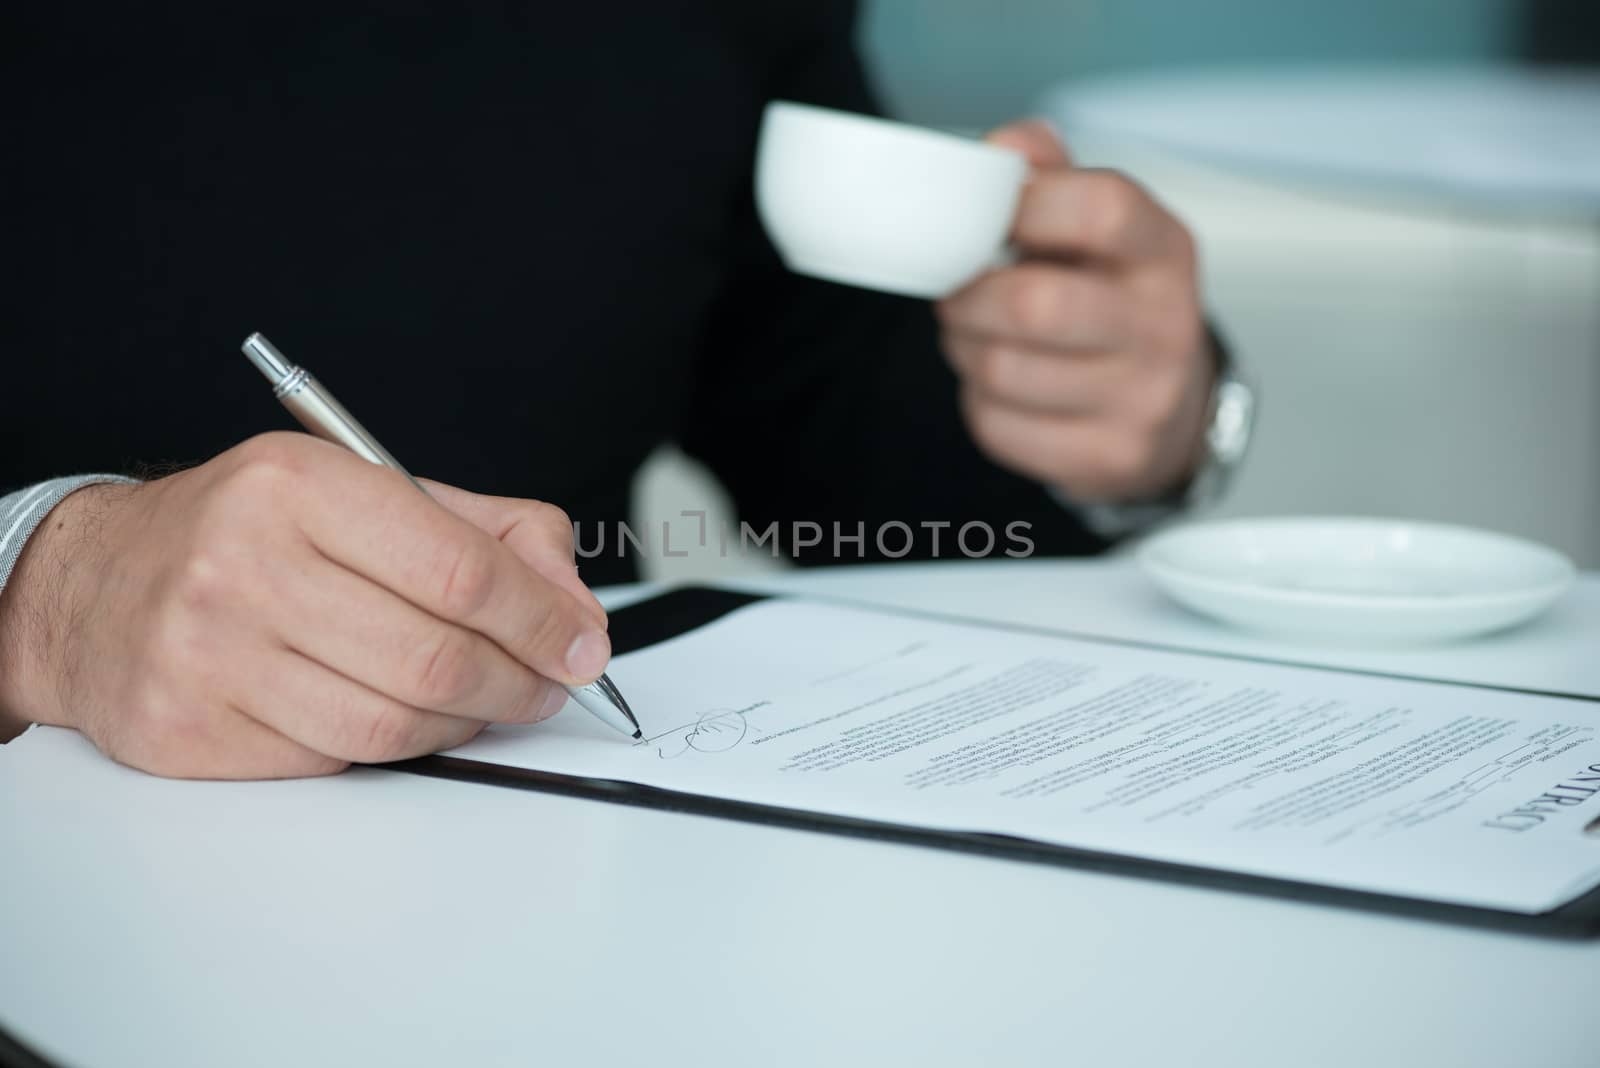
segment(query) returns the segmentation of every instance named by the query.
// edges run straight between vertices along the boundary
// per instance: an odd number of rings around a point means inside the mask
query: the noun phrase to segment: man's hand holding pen
[[[560,509],[538,502],[486,497],[430,482],[422,495],[402,476],[306,434],[262,434],[194,469],[140,486],[102,485],[81,489],[58,506],[29,544],[13,576],[0,621],[0,713],[20,720],[75,727],[123,763],[169,776],[224,778],[286,777],[337,772],[349,763],[404,759],[462,744],[492,721],[532,723],[554,714],[569,698],[563,687],[587,684],[602,674],[611,653],[604,611],[576,574],[570,521]]]

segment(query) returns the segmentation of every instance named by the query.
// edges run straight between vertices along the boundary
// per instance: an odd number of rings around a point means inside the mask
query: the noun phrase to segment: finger
[[[1105,419],[1067,417],[991,403],[973,391],[964,388],[961,401],[969,428],[979,448],[998,462],[1042,482],[1061,487],[1084,501],[1109,501],[1133,499],[1141,495],[1160,472],[1153,472],[1147,439]]]
[[[1104,351],[1041,349],[974,334],[946,334],[944,349],[963,380],[985,400],[1046,414],[1086,417],[1110,410],[1128,384],[1127,366]]]
[[[580,577],[576,564],[572,521],[560,507],[539,501],[489,496],[472,493],[444,483],[422,480],[429,492],[449,509],[503,543],[525,563],[570,594],[593,614],[603,627],[607,624],[606,611]]]
[[[1187,246],[1187,233],[1181,224],[1137,184],[1119,173],[1105,170],[1059,169],[1037,173],[1022,192],[1013,231],[1014,240],[1026,250],[1064,256],[1086,256],[1125,264]]]
[[[1071,166],[1071,160],[1068,152],[1052,126],[1045,119],[1029,118],[1010,123],[990,131],[984,138],[991,144],[1012,149],[1024,155],[1032,167],[1038,169]]]
[[[87,727],[91,738],[100,750],[122,764],[169,779],[258,780],[324,776],[344,771],[349,762],[310,749],[234,708],[225,706],[190,716],[169,716],[172,721],[182,720],[181,738],[169,736],[158,730],[120,730],[92,721]]]
[[[936,305],[936,312],[947,330],[978,334],[1039,346],[1070,349],[1113,350],[1133,331],[1125,287],[1100,273],[1048,263],[1028,262],[986,273]]]
[[[242,712],[299,744],[329,757],[351,762],[378,763],[420,756],[459,746],[474,737],[486,723],[410,707],[349,679],[293,651],[285,649],[255,661],[255,669],[241,667],[239,692],[247,695],[238,703]]]
[[[541,675],[567,685],[584,685],[601,675],[610,657],[610,644],[605,632],[576,598],[525,564],[506,546],[416,489],[394,472],[367,463],[331,447],[318,455],[323,470],[292,471],[308,455],[303,452],[279,460],[292,476],[269,488],[298,518],[302,532],[324,556],[390,590],[436,617],[474,629]]]
[[[566,702],[566,691],[515,659],[480,633],[430,615],[386,589],[313,553],[311,561],[293,560],[294,573],[278,578],[275,596],[260,606],[275,637],[287,647],[345,677],[404,704],[434,712],[486,721],[534,722],[554,714]]]

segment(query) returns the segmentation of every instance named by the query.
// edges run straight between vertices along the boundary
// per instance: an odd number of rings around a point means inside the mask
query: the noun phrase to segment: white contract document
[[[782,597],[750,604],[682,634],[614,659],[609,673],[636,709],[646,740],[629,742],[574,706],[534,727],[495,727],[449,756],[558,774],[642,784],[690,794],[940,831],[996,834],[1110,854],[1353,890],[1530,914],[1552,910],[1600,884],[1600,702],[1247,661],[1011,630]]]

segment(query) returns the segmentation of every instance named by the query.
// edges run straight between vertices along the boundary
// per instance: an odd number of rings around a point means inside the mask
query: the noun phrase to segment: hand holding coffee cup
[[[962,411],[975,442],[993,461],[1084,501],[1119,502],[1154,498],[1180,487],[1200,465],[1216,370],[1200,311],[1196,246],[1184,225],[1136,184],[1118,173],[1075,167],[1050,127],[1035,120],[1006,125],[981,142],[889,121],[776,101],[767,107],[757,159],[756,196],[762,220],[783,261],[795,272],[902,295],[936,299],[946,355],[960,378]]]

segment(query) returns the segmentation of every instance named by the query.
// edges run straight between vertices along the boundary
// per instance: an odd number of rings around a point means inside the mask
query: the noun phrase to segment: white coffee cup
[[[766,230],[788,268],[798,273],[903,295],[935,299],[946,295],[1007,256],[1007,238],[1028,166],[1021,153],[963,137],[877,118],[777,100],[765,109],[756,159],[756,203]]]

